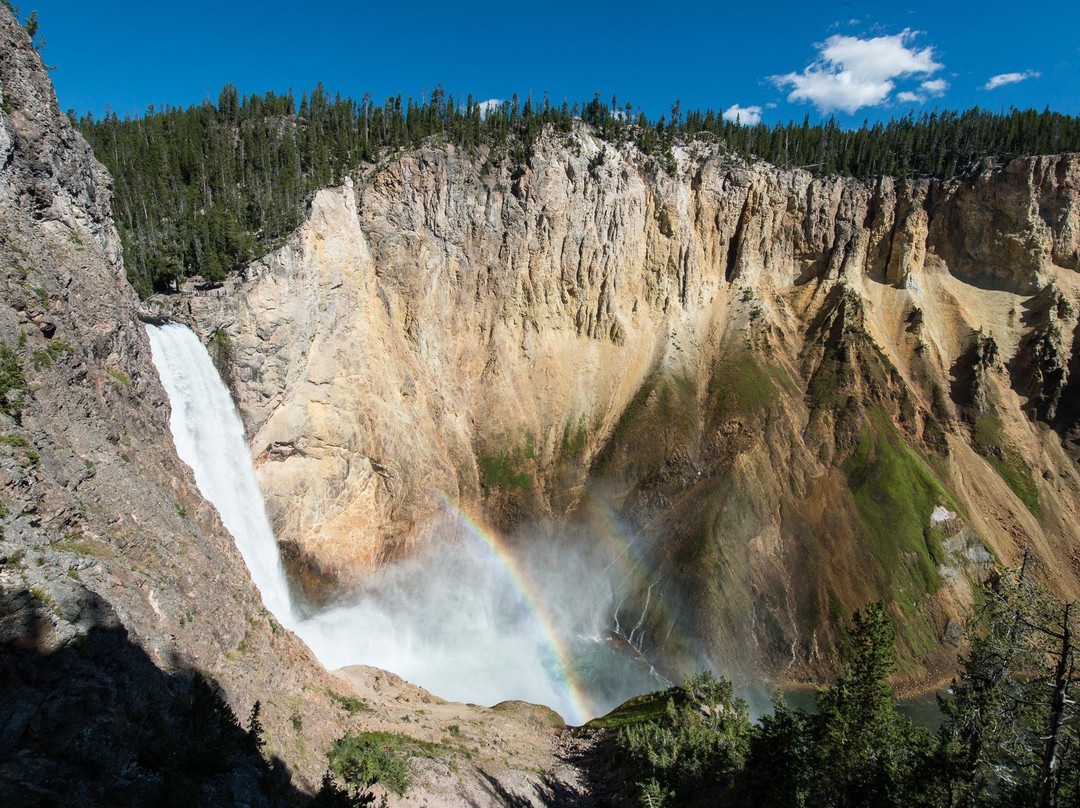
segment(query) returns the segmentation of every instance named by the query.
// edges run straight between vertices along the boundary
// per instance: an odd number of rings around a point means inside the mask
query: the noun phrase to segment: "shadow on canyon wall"
[[[129,637],[106,601],[95,593],[83,590],[80,624],[92,627],[62,642],[55,632],[54,606],[45,592],[0,587],[0,804],[27,806],[92,805],[215,806],[250,806],[254,808],[300,804],[309,799],[293,787],[288,767],[278,758],[263,758],[258,715],[241,722],[222,698],[213,681],[178,664],[172,672],[160,669]]]

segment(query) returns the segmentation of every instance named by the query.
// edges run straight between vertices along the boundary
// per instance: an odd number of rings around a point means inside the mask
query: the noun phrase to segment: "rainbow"
[[[505,571],[519,593],[525,606],[534,617],[555,662],[557,684],[563,689],[572,714],[565,718],[570,724],[580,725],[597,714],[576,671],[571,654],[545,601],[503,539],[495,532],[486,528],[464,512],[444,494],[440,493],[440,498],[448,510],[452,512],[469,533],[480,541],[490,554]]]

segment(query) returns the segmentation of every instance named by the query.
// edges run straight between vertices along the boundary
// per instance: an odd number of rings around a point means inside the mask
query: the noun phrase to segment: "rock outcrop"
[[[905,638],[909,676],[932,675],[948,623],[965,607],[983,543],[1007,561],[1027,542],[1039,552],[1062,592],[1077,593],[1076,523],[1080,489],[1061,439],[1075,424],[1066,406],[1076,315],[1080,157],[1023,158],[965,181],[819,179],[806,172],[745,163],[703,146],[679,150],[673,176],[630,146],[604,143],[581,130],[541,136],[525,166],[491,164],[450,147],[430,146],[400,155],[346,186],[317,193],[308,220],[285,246],[251,265],[221,298],[170,299],[166,305],[219,344],[247,427],[276,534],[292,558],[332,580],[342,580],[439,535],[443,495],[510,531],[537,518],[586,519],[597,498],[651,536],[652,564],[665,571],[705,656],[730,669],[732,659],[757,659],[767,672],[798,678],[822,665],[838,618],[874,595],[885,595],[913,628]],[[917,502],[892,514],[895,486],[915,486]],[[937,505],[965,515],[949,528],[930,521]],[[976,346],[991,339],[1001,361],[990,364]]]

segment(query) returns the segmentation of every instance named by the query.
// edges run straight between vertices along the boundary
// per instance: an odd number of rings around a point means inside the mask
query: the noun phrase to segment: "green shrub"
[[[130,379],[122,372],[116,369],[109,369],[108,372],[111,377],[123,386],[128,388],[132,385]]]
[[[364,712],[373,712],[364,700],[357,698],[340,694],[330,689],[326,689],[327,696],[334,702],[344,709],[351,715]]]
[[[74,350],[67,342],[61,339],[53,339],[47,343],[45,348],[34,351],[31,358],[32,363],[35,369],[39,371],[51,367],[55,360],[65,353],[70,353]]]
[[[231,358],[231,342],[227,332],[218,327],[213,333],[212,338],[211,349],[216,366],[221,370],[229,365]]]
[[[0,341],[0,410],[18,421],[25,405],[25,393],[28,389],[25,375],[21,362],[15,353],[6,342]]]
[[[708,671],[689,679],[669,697],[663,716],[624,726],[619,732],[618,741],[636,770],[645,776],[638,784],[640,804],[654,806],[673,804],[704,781],[724,788],[743,769],[752,727],[745,702],[734,698],[732,683],[724,678],[717,679]]]
[[[335,779],[358,804],[369,804],[371,800],[369,789],[377,783],[400,796],[404,795],[410,784],[408,767],[408,751],[413,742],[409,739],[389,733],[379,732],[369,732],[359,733],[351,731],[333,743],[328,759],[329,771]],[[341,789],[335,788],[324,781],[324,791],[340,793]]]
[[[49,293],[43,287],[32,287],[32,291],[37,298],[43,309],[47,312],[51,310],[51,303]]]

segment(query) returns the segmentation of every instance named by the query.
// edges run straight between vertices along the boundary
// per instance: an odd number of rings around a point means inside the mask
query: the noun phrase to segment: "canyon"
[[[635,615],[618,636],[673,680],[704,665],[742,680],[787,688],[829,675],[842,619],[869,600],[882,597],[899,629],[903,687],[931,689],[950,677],[974,584],[1030,547],[1058,595],[1079,593],[1077,451],[1080,276],[1080,156],[1020,158],[957,181],[887,178],[866,182],[747,162],[702,144],[676,148],[673,171],[629,144],[604,143],[584,126],[541,135],[524,165],[431,142],[359,168],[345,185],[316,193],[306,221],[285,243],[209,293],[160,295],[140,302],[126,282],[110,205],[110,179],[60,110],[40,57],[15,21],[0,14],[0,210],[2,410],[0,580],[0,794],[6,799],[153,799],[173,764],[160,739],[195,732],[204,681],[231,716],[257,716],[265,746],[199,786],[207,804],[300,803],[318,788],[331,742],[351,728],[403,733],[443,750],[418,759],[419,782],[402,804],[500,804],[585,794],[585,775],[561,752],[563,720],[542,707],[510,702],[490,708],[452,703],[371,666],[328,673],[304,643],[266,608],[230,535],[176,453],[144,323],[186,322],[208,347],[240,410],[271,525],[301,599],[315,612],[342,601],[377,573],[462,541],[463,525],[521,554],[554,537],[608,548],[637,570],[613,616]]]
[[[630,146],[605,143],[581,129],[542,135],[526,166],[485,169],[485,159],[437,144],[389,158],[339,187],[320,191],[295,236],[214,295],[150,299],[150,312],[188,322],[214,349],[241,411],[275,533],[292,567],[316,595],[357,584],[367,572],[451,535],[457,507],[525,546],[550,525],[637,546],[646,572],[636,600],[656,581],[669,613],[650,617],[647,642],[675,677],[703,660],[735,676],[798,684],[828,670],[838,619],[874,597],[891,601],[902,630],[906,679],[927,686],[947,677],[972,586],[996,559],[1010,564],[1027,545],[1041,558],[1061,593],[1077,591],[1075,421],[1070,390],[1080,257],[1079,159],[1069,156],[1018,159],[963,181],[828,178],[739,160],[700,146],[677,149],[674,175]],[[674,623],[682,628],[680,647],[659,648]]]

